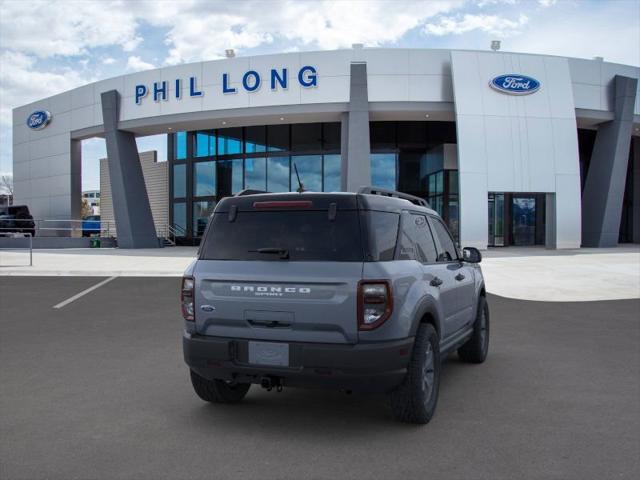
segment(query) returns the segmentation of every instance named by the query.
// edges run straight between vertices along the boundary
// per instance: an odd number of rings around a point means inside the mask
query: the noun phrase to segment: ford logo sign
[[[539,90],[541,85],[539,81],[529,76],[518,74],[506,74],[495,77],[491,80],[489,84],[492,88],[503,93],[514,95],[522,95],[531,94]]]
[[[36,111],[30,114],[27,120],[27,126],[31,129],[36,130],[40,130],[44,128],[48,125],[51,120],[52,116],[50,112],[43,110],[39,110],[41,111]]]

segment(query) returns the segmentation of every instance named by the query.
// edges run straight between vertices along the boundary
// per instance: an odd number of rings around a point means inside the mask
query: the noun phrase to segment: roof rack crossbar
[[[368,194],[384,196],[398,198],[406,200],[416,205],[422,206],[427,208],[431,208],[428,202],[424,199],[408,194],[392,190],[385,189],[374,187],[368,186],[364,186],[366,187],[361,187],[358,191],[359,194]]]
[[[233,195],[235,197],[251,195],[260,194],[264,194],[269,193],[271,192],[261,190],[251,189],[245,189],[240,191]]]

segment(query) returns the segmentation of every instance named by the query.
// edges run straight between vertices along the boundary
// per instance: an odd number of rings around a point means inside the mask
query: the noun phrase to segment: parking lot
[[[394,423],[383,397],[288,389],[279,394],[253,387],[243,404],[235,406],[206,405],[192,391],[181,349],[181,321],[178,302],[179,278],[117,278],[59,308],[52,307],[105,279],[95,277],[1,277],[0,286],[0,479],[141,479],[224,478],[325,479],[362,478],[534,479],[639,478],[640,462],[640,299],[573,303],[520,301],[490,295],[492,334],[489,359],[482,366],[462,364],[453,356],[445,361],[437,414],[430,424],[423,427]]]

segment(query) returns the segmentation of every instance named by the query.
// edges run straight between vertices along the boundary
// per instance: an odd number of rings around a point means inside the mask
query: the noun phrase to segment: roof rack
[[[233,195],[235,197],[251,195],[260,194],[264,194],[269,193],[271,192],[253,189],[245,189],[240,191]]]
[[[377,195],[402,199],[407,200],[412,203],[416,205],[422,206],[427,208],[431,208],[428,202],[421,198],[408,194],[392,190],[390,190],[369,186],[361,187],[358,191],[359,194],[368,194]]]

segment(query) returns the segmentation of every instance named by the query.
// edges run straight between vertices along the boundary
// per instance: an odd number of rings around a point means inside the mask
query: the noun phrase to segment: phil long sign
[[[512,95],[524,95],[531,94],[539,90],[541,86],[539,81],[529,76],[518,74],[505,74],[497,76],[490,81],[489,84],[492,88],[500,92]]]
[[[253,70],[248,70],[238,78],[232,79],[230,73],[222,73],[219,84],[213,88],[226,95],[235,94],[240,90],[250,93],[266,88],[272,91],[287,90],[290,82],[296,82],[303,88],[310,88],[317,87],[318,79],[317,68],[306,64],[294,72],[289,72],[289,68],[273,68],[266,72],[261,72]],[[186,78],[179,78],[154,82],[150,84],[136,84],[134,93],[136,105],[141,105],[145,98],[150,97],[156,102],[167,101],[171,98],[179,100],[185,96],[192,97],[202,97],[206,91],[199,85],[209,83],[194,76]]]

